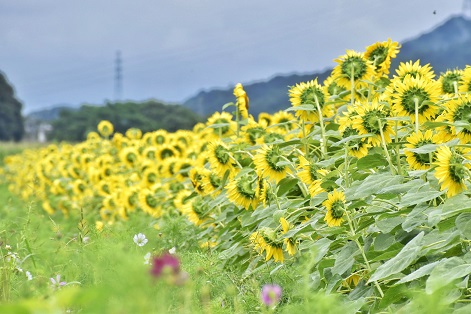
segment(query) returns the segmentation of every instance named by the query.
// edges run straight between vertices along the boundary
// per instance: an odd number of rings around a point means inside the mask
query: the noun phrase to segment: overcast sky
[[[229,86],[238,82],[246,83],[268,79],[276,74],[303,73],[321,70],[334,65],[333,59],[343,54],[348,49],[363,51],[367,45],[390,38],[400,42],[430,30],[453,15],[462,13],[463,0],[232,0],[4,0],[0,0],[0,67],[14,87],[27,112],[60,104],[102,103],[115,100],[115,61],[117,50],[122,52],[122,99],[141,100],[154,98],[170,102],[181,102],[203,89]]]

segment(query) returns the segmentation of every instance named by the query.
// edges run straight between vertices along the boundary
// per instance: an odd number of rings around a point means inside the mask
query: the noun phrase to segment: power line
[[[122,65],[121,52],[118,50],[116,54],[115,67],[115,83],[114,98],[117,103],[121,100],[122,92]]]

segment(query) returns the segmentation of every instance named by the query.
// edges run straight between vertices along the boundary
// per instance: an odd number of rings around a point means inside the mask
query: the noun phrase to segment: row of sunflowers
[[[291,105],[287,110],[271,114],[261,113],[256,120],[250,113],[249,98],[240,83],[234,89],[235,101],[193,128],[172,133],[161,130],[143,134],[137,129],[129,129],[126,134],[114,133],[112,124],[102,120],[96,131],[89,133],[86,142],[75,144],[55,144],[7,158],[4,172],[11,191],[27,199],[35,197],[41,200],[43,209],[50,215],[61,212],[66,216],[82,211],[95,213],[97,228],[125,219],[137,211],[143,211],[156,220],[183,214],[200,230],[195,237],[201,244],[217,250],[225,262],[244,266],[246,276],[267,264],[291,263],[303,256],[309,256],[308,274],[313,288],[344,292],[361,297],[406,293],[413,281],[421,280],[437,291],[436,281],[452,284],[466,275],[447,272],[449,265],[470,265],[469,253],[471,236],[467,221],[470,209],[467,188],[470,179],[471,105],[471,67],[451,70],[437,76],[432,67],[416,61],[401,63],[394,73],[390,73],[391,60],[399,53],[399,44],[389,40],[371,45],[363,53],[350,50],[335,60],[337,64],[330,76],[321,84],[316,79],[293,86],[289,89]],[[469,290],[455,285],[461,298],[469,297]]]

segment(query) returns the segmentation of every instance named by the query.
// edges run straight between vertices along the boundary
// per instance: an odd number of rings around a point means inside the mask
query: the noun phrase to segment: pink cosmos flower
[[[268,306],[272,306],[277,304],[280,300],[281,299],[282,289],[279,285],[275,284],[267,284],[263,286],[261,293],[261,298],[263,303]]]

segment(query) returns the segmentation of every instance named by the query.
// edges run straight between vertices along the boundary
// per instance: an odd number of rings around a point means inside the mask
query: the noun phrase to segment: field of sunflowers
[[[25,313],[155,313],[216,313],[303,312],[316,310],[323,313],[471,313],[471,205],[469,187],[471,175],[471,67],[435,74],[431,65],[416,60],[401,64],[393,71],[389,68],[401,45],[389,40],[368,46],[364,52],[348,50],[338,58],[330,77],[321,83],[316,79],[287,88],[291,103],[285,111],[252,117],[249,98],[241,84],[234,87],[234,103],[222,104],[222,109],[192,129],[171,133],[161,130],[143,134],[139,129],[130,129],[125,134],[115,133],[112,124],[103,120],[84,142],[52,144],[5,157],[1,175],[5,185],[1,195],[10,199],[3,211],[9,215],[0,221],[2,279],[0,312]]]

